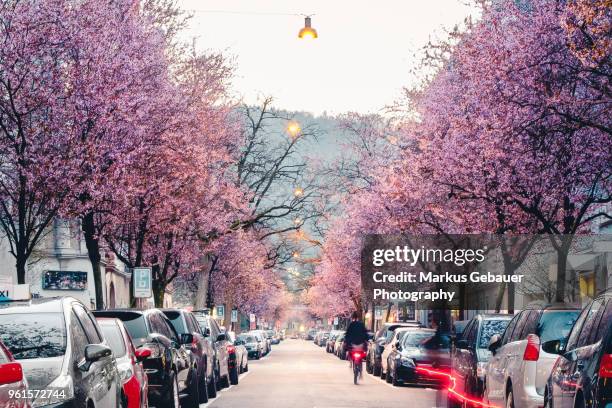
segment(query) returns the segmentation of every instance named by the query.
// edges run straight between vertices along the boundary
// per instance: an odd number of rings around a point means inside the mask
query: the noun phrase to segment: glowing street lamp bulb
[[[296,188],[294,191],[294,195],[295,197],[299,197],[303,196],[304,192],[305,191],[301,188]]]
[[[294,224],[296,225],[300,225],[302,222],[303,221],[299,218],[295,218],[297,219],[294,219]]]
[[[301,132],[301,128],[299,124],[299,123],[292,121],[288,124],[287,129],[287,131],[291,137],[295,138],[295,137],[299,136]]]
[[[295,251],[297,252],[293,252],[292,256],[294,257],[292,258],[299,258],[300,256],[299,252]]]
[[[317,31],[313,28],[311,26],[311,17],[305,17],[305,24],[304,28],[301,29],[298,35],[299,39],[314,39],[318,38],[318,36]]]

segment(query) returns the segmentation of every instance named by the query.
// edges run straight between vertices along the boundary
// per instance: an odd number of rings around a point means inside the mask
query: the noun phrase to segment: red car
[[[27,395],[28,386],[22,370],[21,364],[15,361],[8,349],[0,341],[0,406],[7,408],[29,408],[30,404]]]
[[[112,350],[117,362],[117,366],[122,383],[122,394],[123,406],[127,408],[144,408],[148,407],[148,384],[147,377],[141,362],[151,355],[151,350],[143,347],[136,350],[133,345],[131,338],[124,326],[121,320],[113,318],[97,318],[98,323],[102,330],[103,334]]]

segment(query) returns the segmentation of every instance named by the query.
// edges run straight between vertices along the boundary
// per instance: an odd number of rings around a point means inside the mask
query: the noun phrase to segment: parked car
[[[418,322],[399,322],[395,323],[385,323],[378,331],[372,340],[369,341],[366,359],[366,372],[379,376],[381,372],[381,358],[384,347],[392,338],[394,330],[399,327],[422,327]]]
[[[339,330],[335,330],[331,332],[330,331],[330,336],[327,341],[326,344],[326,351],[329,353],[334,353],[334,348],[337,337],[344,333],[343,331]]]
[[[27,395],[28,386],[23,371],[21,364],[15,360],[8,349],[0,341],[0,406],[11,408],[29,408],[30,406],[28,398],[14,398],[14,395]]]
[[[346,354],[344,348],[345,333],[344,333],[338,337],[335,344],[334,348],[336,356],[338,356],[341,360],[345,360],[346,358]]]
[[[453,343],[455,343],[462,338],[463,333],[467,325],[470,321],[471,320],[459,320],[452,323],[452,330],[451,337],[453,341]]]
[[[387,382],[396,385],[403,383],[438,386],[447,386],[446,378],[427,372],[432,369],[442,372],[448,372],[450,365],[450,351],[451,339],[450,334],[436,333],[436,329],[410,328],[405,330],[387,358],[387,371],[385,378]],[[422,367],[426,370],[418,370]]]
[[[122,386],[122,395],[123,407],[128,408],[148,408],[148,383],[147,376],[143,367],[142,361],[151,356],[151,350],[147,348],[143,347],[136,350],[128,333],[123,324],[119,319],[109,318],[97,318],[97,321],[102,331],[102,333],[112,350],[115,358]]]
[[[41,395],[31,403],[35,406],[44,406],[69,402],[72,406],[85,407],[92,404],[97,407],[119,407],[121,403],[121,383],[111,348],[105,340],[95,319],[81,302],[71,297],[64,297],[0,303],[0,340],[21,365],[29,386],[31,390],[56,390],[50,394]]]
[[[248,357],[246,348],[243,342],[237,339],[234,332],[227,332],[226,334],[228,342],[227,348],[229,355],[228,365],[229,364],[230,383],[234,385],[238,384],[239,376],[243,371],[248,371]]]
[[[228,342],[224,332],[223,332],[215,319],[206,312],[196,311],[192,312],[196,319],[204,336],[207,338],[214,351],[214,368],[217,387],[209,387],[209,397],[216,397],[216,391],[228,386],[230,384],[228,364],[229,356],[227,349]]]
[[[485,399],[494,405],[501,405],[509,408],[516,407],[536,408],[543,406],[545,386],[557,358],[556,354],[549,353],[541,349],[541,344],[553,340],[566,339],[581,309],[565,305],[551,305],[541,306],[529,306],[514,317],[507,326],[503,336],[495,335],[490,339],[489,349],[492,353],[487,368],[485,391]]]
[[[322,332],[320,336],[319,337],[317,344],[319,347],[323,347],[326,346],[328,340],[330,335],[330,332]]]
[[[272,345],[276,345],[280,344],[280,337],[276,335],[275,331],[273,330],[266,330],[266,336],[270,341]]]
[[[262,342],[263,346],[263,356],[267,355],[271,350],[271,343],[269,339],[267,337],[264,330],[253,330],[248,333],[252,333],[257,337],[258,341]]]
[[[486,373],[486,369],[491,353],[488,348],[489,342],[493,335],[502,335],[512,316],[501,314],[477,314],[464,327],[463,333],[455,336],[455,346],[451,352],[451,374],[454,379],[454,390],[460,394],[473,399],[481,399],[483,395]],[[448,407],[454,406],[456,402],[455,394],[449,394]]]
[[[612,289],[598,296],[584,308],[574,325],[567,340],[552,340],[542,344],[542,349],[559,356],[548,380],[544,394],[545,406],[551,408],[579,407],[599,408],[610,407],[612,403]]]
[[[166,316],[158,309],[137,310],[131,309],[112,309],[93,312],[96,317],[117,318],[122,321],[137,348],[144,347],[151,350],[151,355],[142,362],[147,374],[149,387],[148,399],[151,404],[164,407],[179,408],[181,398],[185,401],[183,407],[199,407],[199,387],[196,369],[193,364],[192,358],[185,345],[190,345],[193,340],[192,336],[179,336]]]
[[[387,368],[388,358],[391,353],[400,343],[403,336],[407,331],[411,329],[410,327],[399,327],[394,330],[390,341],[384,346],[383,351],[381,355],[381,365],[380,378],[385,379]]]
[[[185,347],[190,354],[197,378],[199,399],[200,403],[208,402],[209,393],[216,395],[216,390],[217,378],[215,374],[214,363],[215,359],[214,356],[215,352],[211,343],[204,335],[198,322],[192,313],[181,309],[162,309],[163,314],[168,318],[178,335],[187,338],[191,335],[192,341],[189,343],[185,343]]]
[[[314,338],[317,332],[316,329],[309,329],[307,333],[305,339],[306,340],[314,340]]]
[[[252,333],[247,333],[245,334],[240,334],[237,339],[245,345],[247,352],[248,358],[252,358],[259,359],[263,356],[263,342],[258,341],[257,336]]]

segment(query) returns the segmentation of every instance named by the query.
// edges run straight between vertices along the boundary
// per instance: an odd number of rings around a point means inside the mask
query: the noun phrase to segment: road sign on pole
[[[133,269],[133,290],[135,298],[150,298],[152,295],[152,272],[150,267],[137,267]]]
[[[235,309],[231,311],[231,322],[238,322],[238,311]]]
[[[219,319],[224,319],[225,314],[224,309],[224,305],[218,305],[217,307],[216,305],[217,317]]]

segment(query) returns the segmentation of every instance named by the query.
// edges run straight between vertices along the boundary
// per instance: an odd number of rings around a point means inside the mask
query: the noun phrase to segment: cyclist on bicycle
[[[359,320],[359,316],[357,312],[353,312],[352,316],[352,320],[347,329],[345,335],[345,351],[349,351],[354,348],[361,348],[364,352],[367,348],[368,334],[365,326],[361,320]]]

